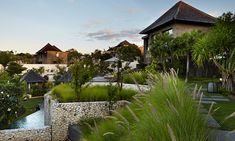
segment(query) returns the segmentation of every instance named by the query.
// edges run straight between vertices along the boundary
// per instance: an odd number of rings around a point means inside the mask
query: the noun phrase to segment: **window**
[[[57,51],[56,56],[57,57],[59,57],[59,53]]]
[[[162,33],[168,33],[170,35],[174,34],[173,33],[173,29],[171,28],[167,30]]]

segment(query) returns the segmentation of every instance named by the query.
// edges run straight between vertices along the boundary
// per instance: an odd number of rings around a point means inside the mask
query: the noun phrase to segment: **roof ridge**
[[[212,18],[216,18],[214,17],[199,9],[194,7],[195,6],[192,6],[187,3],[183,1],[179,1],[182,3],[180,4],[184,4],[190,7],[194,10],[198,11]]]
[[[176,18],[179,12],[181,4],[183,1],[180,0],[176,5],[178,4],[177,9],[177,10],[174,15],[173,18],[173,19],[177,19]]]
[[[54,45],[49,44],[51,43],[47,43],[45,46],[38,51],[37,50],[36,54],[43,51],[44,50],[51,47],[52,48],[53,48],[57,51],[62,52],[62,50],[61,50],[57,47]]]
[[[146,34],[152,30],[153,30],[170,22],[179,21],[192,22],[196,23],[209,24],[211,25],[215,23],[215,20],[216,18],[194,7],[188,4],[183,1],[179,1],[162,15],[155,21],[146,28],[139,33],[142,34]]]

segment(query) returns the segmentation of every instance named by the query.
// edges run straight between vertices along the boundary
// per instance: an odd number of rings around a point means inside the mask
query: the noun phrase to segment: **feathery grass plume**
[[[105,116],[105,119],[111,119],[116,120],[118,119],[114,116]]]
[[[198,113],[200,111],[202,99],[204,95],[203,96],[203,91],[200,95],[200,98],[198,104]]]
[[[172,129],[169,124],[167,124],[168,130],[171,137],[171,139],[172,141],[176,141],[176,138]]]
[[[137,122],[139,122],[139,118],[137,116],[133,111],[134,110],[130,110],[132,109],[127,105],[126,107],[131,114],[134,118],[136,121]]]
[[[233,113],[226,117],[223,122],[224,122],[229,119],[233,117],[235,117],[235,112],[233,112]]]
[[[89,141],[148,141],[209,141],[209,135],[210,129],[207,127],[205,118],[199,113],[198,108],[198,104],[191,93],[190,94],[184,81],[179,80],[175,71],[171,70],[171,73],[162,74],[150,75],[152,82],[149,82],[154,85],[154,86],[149,93],[143,96],[135,96],[134,101],[128,107],[130,108],[123,108],[118,111],[114,112],[114,115],[117,119],[106,120],[100,123],[98,127],[99,132],[95,132],[86,138]],[[111,132],[115,134],[105,136],[102,135],[108,132]]]
[[[212,110],[215,103],[216,102],[212,102],[209,109],[207,116],[208,117],[211,113]]]
[[[109,135],[113,135],[115,133],[111,132],[107,132],[102,135],[104,136]]]

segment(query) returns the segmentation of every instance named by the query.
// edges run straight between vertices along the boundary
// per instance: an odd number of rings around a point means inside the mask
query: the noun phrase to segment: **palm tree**
[[[192,31],[191,33],[187,32],[178,37],[177,36],[174,40],[174,55],[177,57],[186,57],[187,61],[186,63],[186,67],[185,82],[189,81],[188,80],[190,67],[190,58],[192,57],[190,57],[192,53],[192,47],[198,39],[202,37],[203,33],[199,31]]]
[[[173,44],[173,40],[174,38],[170,35],[167,33],[162,33],[164,34],[159,34],[155,35],[151,44],[150,51],[152,58],[156,61],[161,63],[163,67],[163,71],[167,72],[166,71],[166,63],[169,58],[171,58],[171,61],[173,56],[172,54],[173,54],[172,50]]]

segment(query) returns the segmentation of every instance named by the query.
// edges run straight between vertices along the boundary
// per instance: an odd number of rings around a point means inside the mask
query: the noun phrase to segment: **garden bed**
[[[80,94],[79,95],[79,99],[71,85],[67,84],[62,84],[53,88],[51,95],[57,97],[55,98],[61,102],[80,102],[99,101],[104,101],[108,100],[108,86],[99,86],[101,85],[87,87],[82,89]],[[133,95],[137,94],[137,92],[131,89],[123,89],[115,96],[115,100],[131,100]],[[112,87],[114,87],[113,85]]]

